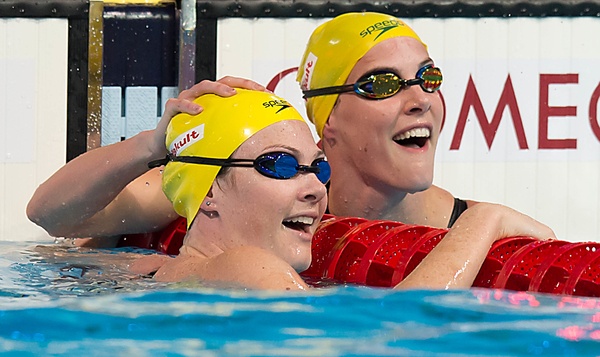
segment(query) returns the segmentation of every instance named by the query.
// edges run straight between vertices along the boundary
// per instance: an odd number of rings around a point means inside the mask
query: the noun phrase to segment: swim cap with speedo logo
[[[338,16],[324,23],[315,29],[309,40],[298,71],[297,80],[300,84],[302,90],[315,89],[333,86],[343,85],[347,79],[349,74],[357,62],[375,45],[387,39],[395,37],[411,37],[423,43],[416,33],[405,23],[393,16],[380,13],[366,12],[364,13],[349,13]],[[322,137],[323,128],[334,106],[339,94],[312,97],[307,99],[306,106],[308,118],[315,124],[318,135]]]
[[[224,159],[228,159],[240,145],[257,132],[277,122],[288,120],[304,120],[300,114],[285,100],[270,93],[236,88],[238,94],[228,97],[221,97],[211,94],[204,95],[193,101],[205,108],[199,115],[178,114],[170,121],[166,133],[166,146],[172,156],[195,156]],[[191,224],[221,167],[217,166],[185,163],[171,161],[165,166],[162,181],[163,191],[172,203],[176,212],[187,219],[188,229]]]

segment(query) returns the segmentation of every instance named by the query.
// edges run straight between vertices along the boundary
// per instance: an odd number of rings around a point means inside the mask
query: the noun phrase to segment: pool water
[[[0,353],[22,356],[357,356],[600,356],[600,299],[570,297],[484,289],[445,291],[407,291],[347,286],[314,289],[309,293],[279,293],[221,289],[194,284],[160,284],[145,276],[137,276],[127,271],[126,264],[136,257],[150,252],[141,250],[90,250],[75,248],[63,243],[42,247],[29,243],[0,242]]]

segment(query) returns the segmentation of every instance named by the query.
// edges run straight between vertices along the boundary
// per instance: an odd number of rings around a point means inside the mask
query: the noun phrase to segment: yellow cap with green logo
[[[310,38],[298,70],[297,80],[300,84],[302,90],[316,89],[344,84],[356,63],[375,45],[387,39],[395,37],[411,37],[423,43],[416,33],[402,21],[393,16],[380,13],[367,12],[363,13],[349,13],[338,16],[324,23],[315,29]],[[334,106],[339,94],[308,97],[306,104],[307,114],[310,120],[315,124],[318,135],[322,137],[323,128]]]
[[[199,115],[178,114],[171,120],[166,132],[166,146],[171,156],[189,156],[228,159],[240,145],[257,132],[277,122],[288,120],[304,120],[300,114],[285,100],[271,93],[241,89],[236,89],[238,93],[230,97],[222,97],[212,94],[203,95],[194,101],[205,109]],[[200,208],[201,204],[208,192],[220,169],[219,166],[186,163],[175,161],[169,161],[164,168],[162,184],[163,191],[172,203],[176,212],[187,219],[188,229]]]

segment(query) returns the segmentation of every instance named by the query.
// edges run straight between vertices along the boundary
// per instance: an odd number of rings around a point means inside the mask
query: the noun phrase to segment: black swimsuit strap
[[[454,204],[452,213],[448,224],[448,228],[451,228],[456,221],[459,217],[468,207],[466,201],[462,200],[458,198],[454,198]]]

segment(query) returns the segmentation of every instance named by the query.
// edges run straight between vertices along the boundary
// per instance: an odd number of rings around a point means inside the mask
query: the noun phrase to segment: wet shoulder
[[[274,290],[299,290],[307,288],[306,284],[292,267],[286,262],[272,253],[264,249],[256,247],[246,246],[231,249],[211,259],[207,267],[207,273],[211,279],[218,280],[223,279],[229,281],[236,282],[247,288]]]

